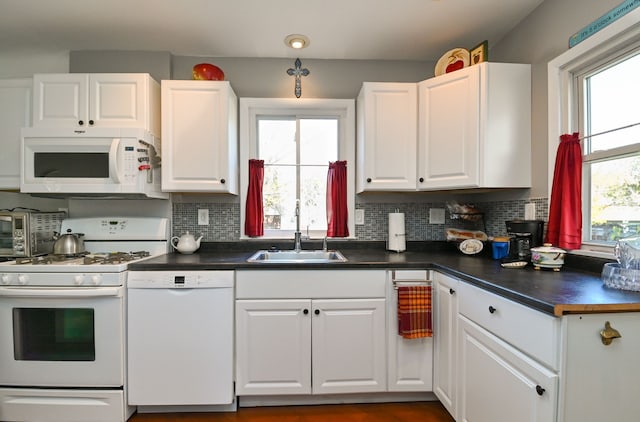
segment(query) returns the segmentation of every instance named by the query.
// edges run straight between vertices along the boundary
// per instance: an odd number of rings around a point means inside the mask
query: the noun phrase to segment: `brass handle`
[[[609,345],[612,343],[613,339],[622,337],[620,333],[616,329],[612,328],[610,322],[606,320],[605,324],[605,328],[602,330],[600,332],[602,343],[605,345]]]

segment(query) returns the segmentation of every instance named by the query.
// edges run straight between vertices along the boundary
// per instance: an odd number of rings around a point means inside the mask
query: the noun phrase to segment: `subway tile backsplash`
[[[445,240],[445,229],[450,227],[484,231],[490,236],[505,235],[505,220],[524,218],[524,205],[532,201],[536,207],[536,219],[548,221],[548,198],[536,198],[528,200],[474,202],[475,206],[484,213],[484,221],[470,222],[452,218],[447,210],[444,224],[429,224],[429,208],[446,208],[446,204],[441,202],[427,203],[356,203],[356,209],[365,209],[365,225],[356,225],[356,239],[366,241],[386,241],[388,225],[388,214],[397,211],[404,213],[407,237],[408,241]],[[239,240],[241,235],[240,216],[240,205],[236,203],[173,203],[173,235],[178,236],[187,231],[196,235],[202,234],[204,242],[229,241]],[[198,225],[198,209],[209,209],[209,225]]]

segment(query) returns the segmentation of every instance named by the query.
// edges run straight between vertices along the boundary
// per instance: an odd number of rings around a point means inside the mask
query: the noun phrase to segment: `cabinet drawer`
[[[339,298],[385,298],[385,283],[386,271],[382,270],[260,270],[252,271],[236,271],[236,299],[286,299],[309,298],[316,299]]]
[[[463,315],[528,355],[554,369],[559,369],[559,359],[558,355],[560,330],[560,320],[509,300],[465,283],[461,283],[459,287],[459,313]]]

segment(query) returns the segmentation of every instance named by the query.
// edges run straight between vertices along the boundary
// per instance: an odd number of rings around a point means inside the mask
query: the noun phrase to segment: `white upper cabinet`
[[[417,131],[416,121],[417,115],[417,88],[415,83],[374,83],[364,82],[357,101],[357,192],[370,191],[399,191],[416,189],[416,153]]]
[[[531,187],[531,95],[530,66],[525,64],[482,63],[418,83],[419,108],[418,129],[418,190],[428,190],[467,188],[512,188]]]
[[[238,119],[237,97],[227,81],[208,81],[164,80],[161,85],[162,109],[162,155],[163,159],[162,184],[163,191],[182,192],[214,192],[238,194],[238,137],[237,133]]]
[[[92,127],[141,128],[149,131],[155,136],[160,136],[160,85],[147,74],[38,74],[34,75],[33,127],[55,127],[70,128],[74,130],[87,130]]]
[[[482,63],[417,83],[363,83],[357,102],[358,153],[357,168],[357,192],[374,191],[395,191],[440,190],[478,188],[522,188],[531,186],[531,97],[530,64]]]
[[[21,128],[31,126],[32,79],[26,78],[24,79],[8,79],[0,80],[0,148],[3,152],[0,156],[0,189],[18,190],[20,186],[20,160]]]

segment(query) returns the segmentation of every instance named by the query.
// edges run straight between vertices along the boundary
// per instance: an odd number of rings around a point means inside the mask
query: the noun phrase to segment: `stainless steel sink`
[[[265,263],[322,263],[345,262],[348,260],[338,251],[310,250],[292,251],[294,250],[279,250],[275,251],[267,250],[260,250],[247,259],[248,262]]]

